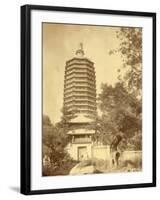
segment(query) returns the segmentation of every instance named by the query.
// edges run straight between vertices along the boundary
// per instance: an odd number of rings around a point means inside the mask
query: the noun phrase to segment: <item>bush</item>
[[[49,176],[64,175],[68,175],[71,169],[78,163],[77,161],[73,161],[67,154],[62,161],[61,159],[61,162],[53,163],[51,165],[47,166],[43,166],[43,176]]]
[[[52,124],[48,116],[44,115],[43,118],[43,147],[42,151],[44,162],[42,163],[43,165],[43,170],[42,174],[43,176],[62,175],[66,175],[75,164],[65,150],[65,146],[67,145],[68,141],[68,137],[63,128],[62,123],[59,123],[55,125]],[[46,163],[45,161],[46,158]]]

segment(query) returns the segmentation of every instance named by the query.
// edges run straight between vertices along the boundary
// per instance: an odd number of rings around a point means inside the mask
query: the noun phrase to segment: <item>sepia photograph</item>
[[[36,5],[23,5],[21,9],[21,93],[21,193],[26,194],[44,194],[66,192],[74,192],[118,189],[150,187],[156,187],[156,13],[125,11],[82,8],[60,7]]]
[[[126,173],[139,172],[143,171],[142,154],[142,73],[142,41],[143,31],[142,27],[109,26],[80,24],[50,23],[42,22],[42,67],[43,71],[42,80],[42,105],[43,109],[42,124],[42,176],[83,175],[87,174],[110,173]]]

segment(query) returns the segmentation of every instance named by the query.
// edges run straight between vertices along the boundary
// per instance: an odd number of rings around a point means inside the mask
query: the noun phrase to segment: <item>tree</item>
[[[43,116],[43,158],[46,157],[47,157],[50,163],[46,165],[43,162],[43,174],[44,176],[61,175],[68,175],[69,172],[73,166],[77,163],[71,159],[66,150],[66,145],[68,144],[69,140],[68,136],[64,130],[64,127],[62,121],[53,125],[50,120],[48,116],[44,115]]]
[[[47,148],[45,149],[50,148],[51,141],[53,140],[53,136],[55,131],[54,127],[51,122],[48,116],[47,115],[43,115],[43,132],[42,137],[43,145],[47,146],[45,147]]]
[[[44,115],[43,118],[43,157],[44,155],[45,154],[50,157],[51,163],[59,165],[61,164],[61,162],[66,155],[67,153],[65,150],[65,146],[67,145],[68,141],[67,135],[63,132],[63,128],[58,124],[57,124],[54,126],[51,122],[48,116]]]
[[[113,96],[107,98],[105,102],[102,103],[101,107],[107,107],[113,111],[108,113],[111,115],[115,124],[119,131],[124,132],[127,137],[128,144],[128,148],[137,150],[142,148],[142,130],[141,132],[142,120],[141,118],[142,114],[142,98],[141,94],[142,88],[142,28],[123,27],[119,29],[116,33],[119,40],[120,44],[118,48],[110,51],[109,54],[113,54],[118,53],[122,56],[123,65],[118,69],[119,75],[119,80],[122,86],[123,84],[123,89],[117,90],[114,94],[117,99],[116,104],[113,100]],[[107,106],[107,102],[112,105],[112,100],[113,102],[113,106]],[[112,93],[112,89],[110,86],[110,92]],[[117,85],[113,88],[116,89]],[[115,95],[116,92],[119,95]],[[106,90],[109,91],[109,88]],[[117,105],[117,107],[114,106]]]
[[[141,133],[141,119],[140,115],[141,111],[141,103],[135,96],[128,93],[123,84],[124,83],[117,83],[114,87],[110,85],[104,84],[102,84],[102,91],[99,95],[98,101],[99,103],[99,107],[102,113],[101,119],[100,124],[101,122],[100,128],[101,126],[101,135],[103,138],[103,143],[107,143],[111,144],[112,140],[113,140],[113,136],[121,134],[124,139],[125,137],[128,142],[130,140],[129,139],[134,137],[137,132]]]
[[[119,72],[119,76],[120,80],[124,83],[130,93],[134,93],[137,97],[141,95],[142,83],[142,28],[130,28],[124,27],[119,29],[116,33],[117,33],[117,38],[120,40],[120,44],[118,49],[111,50],[109,53],[111,54],[116,53],[120,53],[123,60],[123,66],[120,67]],[[122,69],[126,68],[125,69],[125,70]]]
[[[76,117],[76,110],[72,110],[71,112],[68,108],[69,107],[64,107],[60,110],[62,111],[62,116],[60,122],[57,123],[57,126],[63,128],[63,131],[66,136],[67,131],[70,129],[70,125],[69,124],[70,120]]]

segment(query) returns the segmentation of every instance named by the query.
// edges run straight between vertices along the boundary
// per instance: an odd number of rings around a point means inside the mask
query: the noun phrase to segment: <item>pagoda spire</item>
[[[78,44],[80,45],[80,49],[83,50],[83,43]]]
[[[83,43],[81,43],[83,42],[79,43],[79,47],[76,51],[76,53],[75,53],[77,57],[83,57],[84,56]]]

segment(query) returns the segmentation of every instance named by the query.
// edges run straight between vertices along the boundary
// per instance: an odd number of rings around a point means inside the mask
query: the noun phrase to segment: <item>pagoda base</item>
[[[66,149],[69,154],[73,160],[84,161],[82,160],[87,160],[91,158],[92,158],[92,148],[93,144],[91,143],[70,143],[68,144]]]

